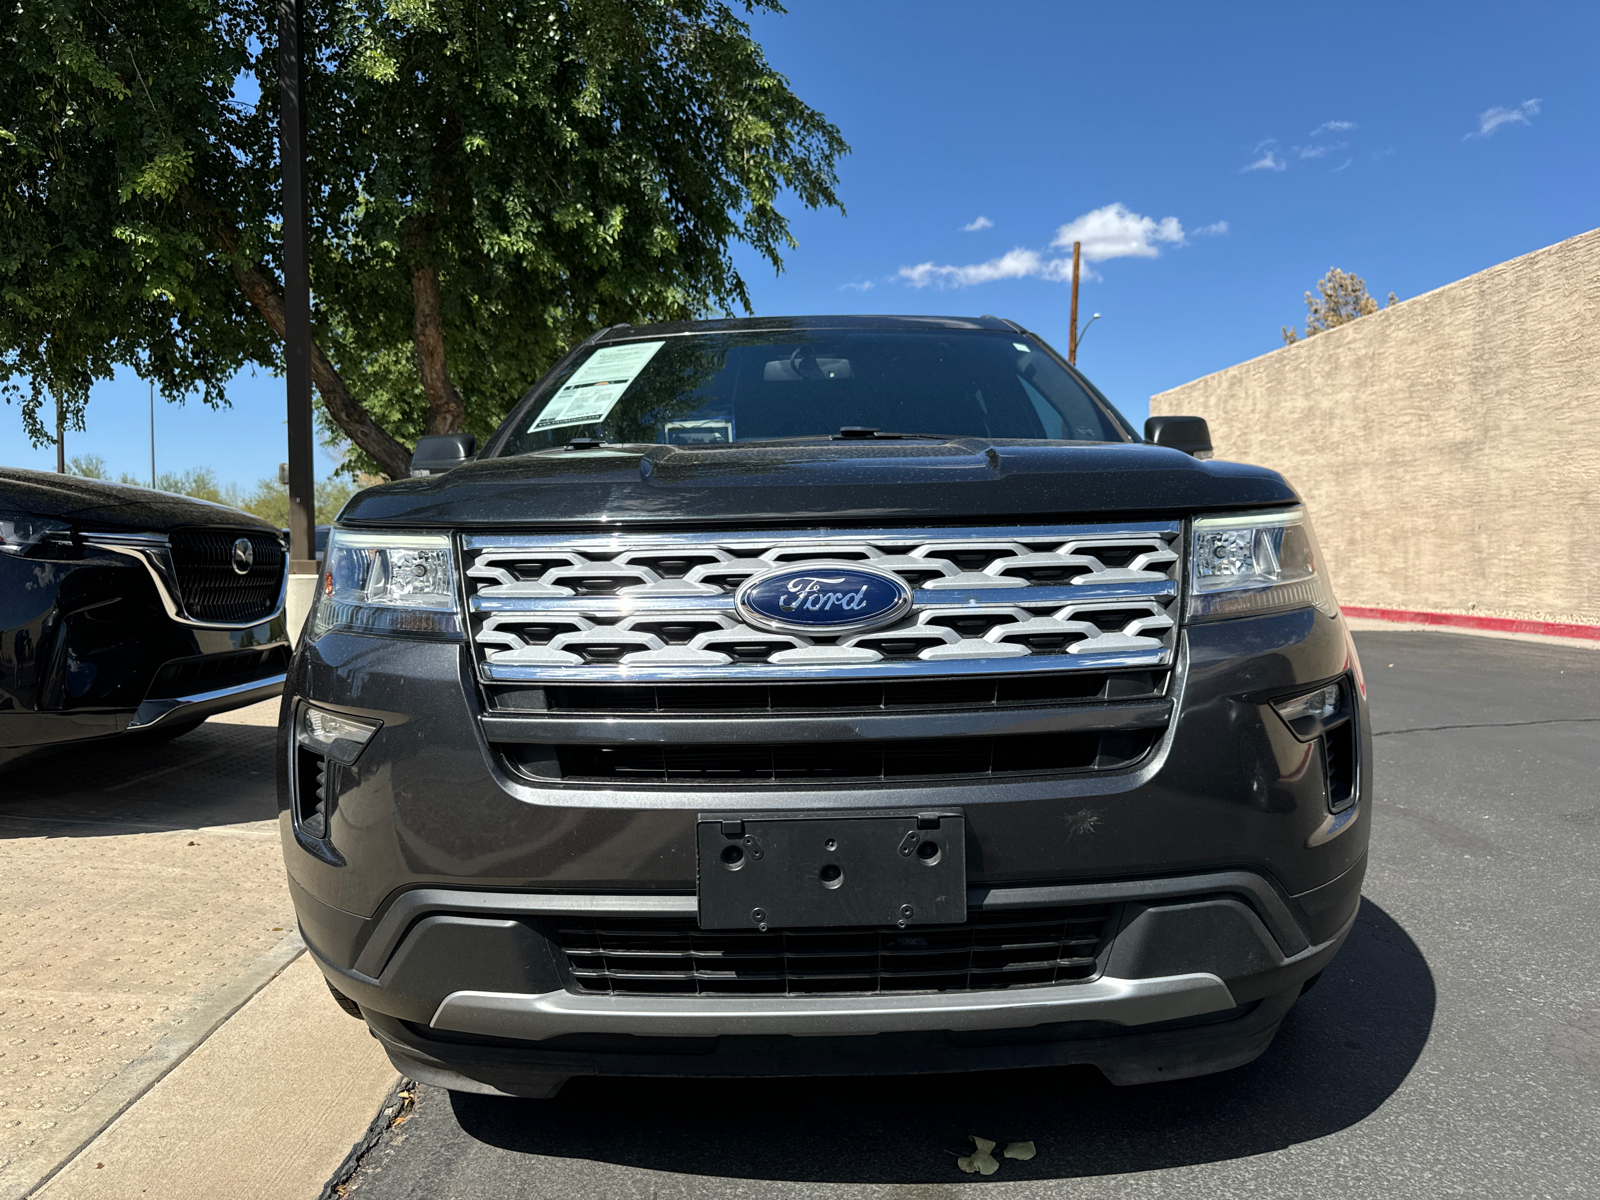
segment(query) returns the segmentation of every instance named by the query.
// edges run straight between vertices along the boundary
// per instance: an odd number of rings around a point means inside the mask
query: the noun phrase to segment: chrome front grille
[[[462,542],[473,638],[486,681],[586,681],[802,678],[1169,666],[1174,654],[1181,554],[1176,521],[1095,526],[801,531],[763,534],[467,535]],[[733,594],[747,578],[778,567],[810,561],[859,562],[900,575],[914,590],[914,606],[893,624],[843,638],[767,632],[743,623],[734,609]]]

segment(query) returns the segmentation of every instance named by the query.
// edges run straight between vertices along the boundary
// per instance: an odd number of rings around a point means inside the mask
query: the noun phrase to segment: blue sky
[[[757,312],[929,312],[1008,315],[1065,349],[1069,287],[1061,278],[1061,229],[1073,227],[1095,257],[1080,300],[1080,320],[1104,313],[1085,339],[1078,364],[1137,422],[1151,394],[1279,347],[1279,326],[1304,320],[1303,295],[1331,265],[1362,274],[1374,295],[1407,298],[1600,225],[1600,71],[1600,7],[1593,4],[1257,6],[892,3],[887,0],[794,0],[789,15],[755,19],[755,32],[800,96],[839,125],[854,151],[843,163],[841,195],[849,215],[794,213],[795,250],[783,276],[742,255]],[[157,404],[157,453],[161,471],[206,466],[241,485],[274,473],[283,455],[282,383],[266,374],[236,380],[228,412]],[[88,432],[69,437],[68,453],[101,453],[113,470],[149,472],[146,386],[130,375],[99,387],[88,410]],[[0,462],[52,469],[53,448],[28,449],[16,408],[0,410]]]

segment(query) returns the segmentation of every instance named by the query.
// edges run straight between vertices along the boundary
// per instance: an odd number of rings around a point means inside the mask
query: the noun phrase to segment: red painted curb
[[[1347,616],[1396,622],[1473,629],[1600,641],[1600,626],[1559,623],[1520,619],[1353,606],[1343,605],[1340,610]]]

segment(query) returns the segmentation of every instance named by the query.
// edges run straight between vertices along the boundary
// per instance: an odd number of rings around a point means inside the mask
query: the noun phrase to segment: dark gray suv
[[[547,1097],[575,1074],[702,1076],[853,1074],[1094,1063],[1116,1084],[1183,1078],[1256,1058],[1352,928],[1365,864],[1371,744],[1361,670],[1299,496],[1273,471],[1212,461],[1203,421],[1157,417],[1142,440],[1095,388],[1036,337],[997,319],[817,317],[612,328],[588,340],[534,387],[478,455],[460,434],[419,444],[411,479],[367,490],[349,502],[330,538],[316,603],[288,678],[281,729],[283,838],[304,938],[344,1007],[365,1018],[402,1072],[455,1090]]]

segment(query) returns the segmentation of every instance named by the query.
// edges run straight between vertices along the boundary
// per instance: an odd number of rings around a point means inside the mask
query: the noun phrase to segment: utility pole
[[[1075,241],[1073,247],[1069,335],[1069,349],[1068,358],[1069,364],[1075,364],[1078,340],[1078,310],[1081,242]]]
[[[153,399],[154,393],[153,379],[150,383],[149,415],[150,433],[150,486],[153,491],[157,486],[156,465],[155,436],[154,407]]]
[[[304,0],[278,0],[279,28],[280,122],[286,378],[287,386],[288,484],[291,575],[317,575],[314,544],[315,515],[311,359],[310,293],[307,254],[307,191],[305,175],[305,93]]]

